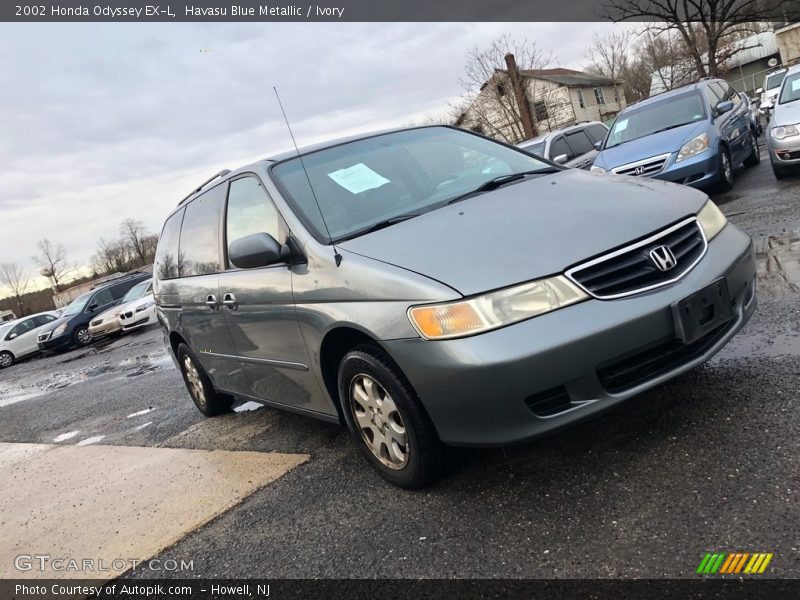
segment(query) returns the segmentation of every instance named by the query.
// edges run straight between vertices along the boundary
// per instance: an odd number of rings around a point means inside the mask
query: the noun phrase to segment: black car
[[[37,339],[38,346],[41,351],[51,351],[64,350],[74,346],[85,346],[91,342],[91,337],[88,331],[88,326],[93,316],[101,313],[118,304],[127,292],[135,285],[153,276],[149,273],[143,272],[137,272],[94,289],[78,297],[69,304],[60,317],[39,333]]]

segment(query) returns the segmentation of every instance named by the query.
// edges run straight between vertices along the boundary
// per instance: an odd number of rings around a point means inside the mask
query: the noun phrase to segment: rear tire
[[[4,352],[0,352],[0,369],[6,368],[12,365],[14,361],[14,357],[13,354],[7,351],[2,351]]]
[[[750,136],[751,153],[742,163],[747,167],[752,167],[757,166],[760,162],[760,154],[756,134],[755,132],[751,131]]]
[[[385,480],[399,487],[413,489],[424,487],[437,479],[442,471],[442,460],[446,453],[434,427],[418,399],[411,385],[397,366],[380,348],[373,344],[363,344],[346,354],[339,366],[338,389],[348,425],[364,457]]]
[[[207,417],[215,416],[230,411],[233,403],[233,397],[218,393],[214,388],[213,384],[195,355],[186,344],[181,343],[178,347],[177,356],[181,372],[186,386],[198,410]]]

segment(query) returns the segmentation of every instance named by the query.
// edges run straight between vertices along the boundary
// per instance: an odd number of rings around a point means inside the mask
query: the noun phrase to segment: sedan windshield
[[[552,166],[526,153],[469,133],[443,127],[430,127],[385,134],[316,151],[278,164],[272,168],[272,173],[299,215],[320,239],[337,241],[445,206],[452,201],[522,179],[528,175],[506,178],[510,175],[550,172]]]
[[[783,104],[795,101],[800,99],[800,70],[787,78],[782,88],[779,100],[779,104]]]
[[[123,304],[140,298],[144,296],[147,291],[151,281],[144,281],[131,288],[123,298],[121,302]]]
[[[71,303],[64,311],[61,316],[66,317],[74,315],[79,313],[84,307],[92,295],[92,291],[88,293],[80,296]]]
[[[775,73],[771,74],[766,77],[764,86],[766,90],[771,90],[776,88],[781,85],[783,80],[786,75],[786,71],[782,71]]]
[[[614,123],[605,147],[609,148],[656,133],[691,123],[704,120],[706,116],[704,104],[699,93],[693,92],[660,101],[620,115]]]

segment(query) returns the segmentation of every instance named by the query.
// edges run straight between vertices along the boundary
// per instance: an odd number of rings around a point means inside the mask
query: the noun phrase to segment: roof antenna
[[[335,263],[337,267],[341,264],[342,257],[335,245],[316,194],[314,190],[309,176],[291,128],[277,89],[274,85],[273,88],[275,94],[292,141],[306,178],[310,189],[320,214],[324,227],[333,247]]]

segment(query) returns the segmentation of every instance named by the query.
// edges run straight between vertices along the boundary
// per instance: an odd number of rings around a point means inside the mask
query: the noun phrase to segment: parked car
[[[153,295],[153,284],[152,279],[141,283],[134,287],[130,291],[125,297],[119,311],[118,322],[124,332],[135,330],[157,322],[155,307],[155,301]]]
[[[756,91],[760,96],[761,101],[760,108],[769,118],[773,109],[784,78],[787,73],[787,69],[783,68],[779,68],[765,76],[763,88],[758,88]]]
[[[604,140],[608,132],[608,128],[600,122],[584,122],[572,126],[560,129],[520,143],[518,146],[528,152],[548,159],[558,164],[562,164],[568,167],[587,169],[591,166],[594,159],[598,152],[597,145]]]
[[[390,483],[417,488],[433,479],[442,465],[442,445],[493,446],[522,442],[596,414],[708,360],[745,324],[756,306],[753,244],[701,191],[653,180],[612,177],[558,167],[523,151],[470,132],[440,126],[406,129],[350,138],[279,155],[215,176],[182,201],[166,220],[156,252],[155,297],[168,348],[198,409],[208,417],[229,410],[235,399],[252,400],[333,422],[347,423],[366,458]]]
[[[746,93],[740,92],[739,94],[745,104],[750,117],[750,122],[752,130],[755,132],[756,136],[760,136],[762,134],[763,130],[760,117],[761,112],[758,106],[757,100],[749,98]]]
[[[789,175],[793,172],[800,172],[800,64],[789,69],[784,80],[771,118],[767,127],[767,144],[772,168],[776,178],[781,179]]]
[[[74,346],[87,346],[92,340],[88,327],[94,317],[119,304],[122,298],[134,285],[151,277],[150,273],[142,273],[138,272],[113,281],[84,294],[72,301],[57,320],[49,324],[38,333],[37,340],[39,349],[43,351],[53,351],[64,350]]]
[[[129,304],[141,299],[147,294],[152,295],[152,280],[145,280],[133,286],[125,295],[117,305],[99,315],[98,317],[91,320],[88,329],[90,336],[94,339],[107,335],[120,332],[124,329],[123,324],[120,319],[121,314],[125,312]]]
[[[37,335],[40,330],[57,319],[59,315],[51,310],[3,323],[0,327],[0,368],[5,368],[12,365],[16,360],[38,353]]]
[[[603,172],[610,171],[617,174],[651,177],[704,189],[714,186],[722,191],[733,187],[735,165],[743,162],[748,166],[757,165],[760,159],[756,133],[752,128],[748,111],[739,94],[725,80],[706,78],[699,81],[633,104],[619,113],[591,170]]]

